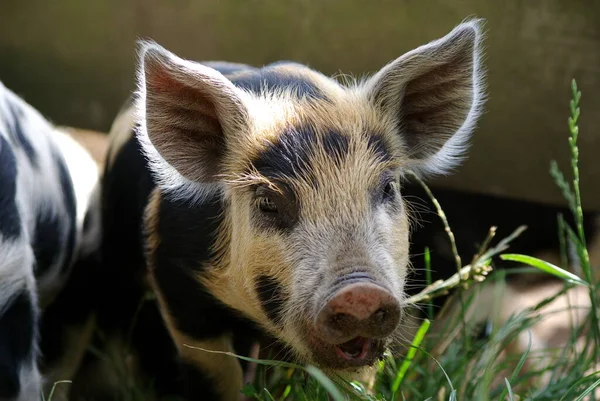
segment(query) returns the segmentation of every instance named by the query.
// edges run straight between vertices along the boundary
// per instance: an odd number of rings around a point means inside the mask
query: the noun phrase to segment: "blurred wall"
[[[487,66],[489,73],[489,101],[468,160],[454,176],[437,180],[440,184],[472,191],[501,194],[547,202],[561,202],[561,197],[548,173],[550,159],[557,159],[567,169],[567,120],[571,77],[576,78],[583,92],[580,142],[584,206],[600,208],[600,193],[597,189],[600,167],[597,156],[600,152],[600,1],[588,0],[465,0],[443,1],[393,0],[162,0],[1,0],[0,5],[0,79],[57,123],[107,131],[116,112],[133,86],[135,38],[151,38],[184,57],[200,60],[221,59],[261,65],[279,59],[294,59],[331,74],[341,71],[356,74],[372,71],[412,48],[443,35],[467,16],[487,18]]]

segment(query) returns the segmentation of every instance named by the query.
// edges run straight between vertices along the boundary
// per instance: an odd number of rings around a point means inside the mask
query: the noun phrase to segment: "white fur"
[[[42,379],[36,361],[29,361],[21,367],[19,374],[19,378],[21,386],[21,390],[19,396],[15,401],[33,401],[39,399],[41,393]],[[36,356],[36,353],[32,354]]]
[[[101,239],[101,207],[100,184],[99,180],[100,172],[96,163],[88,151],[81,146],[78,142],[65,132],[59,129],[55,129],[53,139],[62,155],[72,180],[76,201],[77,230],[76,253],[79,257],[88,255],[99,247]],[[84,232],[83,227],[86,212],[90,214],[90,222],[88,230]]]
[[[30,246],[22,239],[15,241],[11,241],[3,239],[0,234],[0,315],[1,317],[12,301],[14,296],[18,295],[23,289],[28,289],[35,297],[35,280],[32,269],[27,267],[33,267],[33,253]]]
[[[78,226],[82,226],[87,207],[90,203],[92,195],[98,182],[99,174],[97,165],[88,152],[76,141],[70,136],[59,129],[55,129],[53,139],[57,145],[65,161],[73,183],[76,200],[76,204],[83,206],[77,208],[77,218]]]

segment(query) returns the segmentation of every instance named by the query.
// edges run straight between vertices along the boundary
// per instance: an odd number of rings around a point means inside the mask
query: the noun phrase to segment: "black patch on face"
[[[295,75],[288,72],[279,70],[271,66],[267,66],[260,69],[252,70],[238,76],[232,76],[231,81],[238,87],[255,93],[268,92],[273,92],[283,89],[291,89],[299,99],[305,97],[314,99],[325,100],[326,96],[313,82],[300,75]]]
[[[23,111],[15,103],[7,102],[9,108],[12,115],[13,122],[12,127],[10,134],[13,139],[24,151],[30,161],[33,165],[37,167],[38,165],[37,153],[29,141],[29,140],[25,134],[22,126],[21,121],[23,117]]]
[[[317,137],[314,131],[308,127],[304,127],[299,129],[289,128],[278,137],[276,142],[270,143],[268,147],[252,162],[258,172],[267,177],[277,179],[284,179],[286,178],[297,179],[308,174],[309,170],[309,162],[313,149],[317,142]]]
[[[333,131],[329,131],[322,138],[325,151],[328,155],[335,159],[340,159],[347,155],[349,148],[349,138],[337,132]]]
[[[18,238],[21,234],[21,223],[16,201],[16,195],[17,161],[8,141],[0,134],[0,233],[5,240]]]
[[[75,245],[76,233],[76,203],[75,194],[72,181],[65,163],[60,155],[55,152],[54,155],[54,160],[58,169],[61,188],[63,194],[63,198],[68,218],[67,236],[64,250],[67,257],[63,267],[63,271],[67,269],[70,266],[73,255]]]
[[[257,280],[255,286],[261,305],[267,316],[271,321],[277,325],[281,325],[283,322],[283,306],[287,298],[284,293],[283,289],[279,282],[275,278],[264,275],[260,275]]]
[[[388,146],[382,136],[378,134],[371,134],[368,138],[368,142],[369,146],[379,158],[383,161],[388,161],[392,159],[392,155],[389,150]]]
[[[25,289],[12,299],[12,302],[0,317],[0,399],[11,399],[17,396],[20,391],[19,372],[24,363],[28,363],[34,351],[33,343],[36,327],[36,313],[30,295]]]
[[[222,221],[223,206],[221,195],[215,195],[201,204],[192,204],[187,201],[162,199],[160,204],[157,230],[160,238],[160,244],[154,254],[154,277],[163,298],[167,304],[168,311],[173,318],[178,329],[195,339],[201,340],[216,337],[241,325],[241,320],[237,317],[237,313],[227,307],[203,288],[197,277],[204,271],[205,265],[215,257],[212,247],[216,239],[216,234]]]
[[[305,126],[297,128],[292,127],[286,130],[252,162],[258,172],[267,177],[277,179],[283,179],[287,178],[296,179],[302,177],[307,178],[310,173],[309,159],[314,152],[316,146],[322,145],[326,154],[332,158],[332,162],[340,162],[349,151],[349,138],[341,133],[331,130],[323,134],[320,142],[312,127]],[[382,161],[389,161],[392,157],[384,140],[379,134],[373,134],[368,136],[368,144]]]

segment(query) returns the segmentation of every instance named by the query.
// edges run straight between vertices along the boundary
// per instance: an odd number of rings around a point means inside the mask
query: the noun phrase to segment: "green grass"
[[[242,358],[259,365],[253,382],[245,385],[242,391],[248,398],[263,401],[377,400],[381,401],[424,400],[441,401],[504,400],[537,400],[541,401],[594,400],[594,390],[600,386],[600,371],[593,371],[599,360],[600,332],[598,313],[598,283],[594,281],[583,229],[583,215],[579,182],[579,151],[577,147],[580,93],[573,80],[568,124],[572,179],[567,179],[556,163],[552,161],[550,172],[565,198],[576,223],[574,227],[567,226],[562,216],[558,216],[561,251],[561,267],[527,255],[504,254],[511,241],[523,231],[522,226],[508,237],[495,241],[495,227],[491,227],[488,236],[482,240],[481,248],[466,265],[457,254],[453,233],[437,200],[422,182],[437,209],[438,214],[445,226],[454,252],[457,272],[447,280],[432,283],[428,274],[428,286],[419,294],[411,298],[410,302],[424,306],[428,318],[423,321],[410,344],[406,344],[406,357],[397,359],[387,354],[377,367],[377,375],[373,383],[348,382],[338,377],[328,377],[315,367],[247,358]],[[497,304],[502,301],[506,274],[525,274],[532,269],[516,269],[510,272],[492,270],[490,260],[499,255],[504,259],[517,261],[563,280],[565,285],[554,295],[505,319],[498,320],[492,308],[489,317],[483,320],[469,317],[480,291],[486,291]],[[578,324],[573,323],[568,342],[560,349],[533,349],[531,335],[526,347],[515,353],[504,352],[519,336],[527,338],[529,329],[543,318],[539,310],[578,285],[586,287],[592,308],[588,317]],[[458,305],[458,309],[447,306],[433,319],[431,298],[451,293],[449,305]],[[125,401],[144,400],[143,392],[128,383],[119,399]],[[567,248],[569,244],[576,250],[576,260],[570,260]],[[568,270],[568,266],[577,263],[576,275]],[[584,337],[583,345],[576,346],[577,339]],[[531,364],[544,358],[546,363],[541,365]],[[425,251],[426,265],[429,266],[429,253]],[[544,385],[540,380],[543,375],[547,379]],[[484,327],[486,335],[480,335]]]

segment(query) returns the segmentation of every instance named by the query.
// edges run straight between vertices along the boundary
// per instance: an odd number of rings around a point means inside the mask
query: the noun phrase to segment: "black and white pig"
[[[391,343],[399,339],[409,264],[409,216],[399,185],[408,168],[422,174],[447,172],[461,160],[482,109],[481,21],[465,21],[444,37],[404,54],[369,78],[342,84],[303,65],[283,61],[260,68],[220,62],[199,63],[182,59],[152,42],[141,44],[138,92],[133,106],[123,111],[114,124],[103,188],[103,228],[104,288],[110,288],[110,296],[103,301],[97,322],[105,335],[120,344],[132,344],[139,357],[138,367],[150,378],[166,371],[179,372],[171,378],[153,377],[158,392],[178,391],[191,400],[233,400],[239,397],[243,371],[237,359],[223,354],[198,350],[243,352],[241,344],[261,331],[280,341],[297,361],[314,363],[329,372],[357,375],[375,363]],[[152,289],[158,301],[140,304],[148,287]]]
[[[95,252],[100,238],[98,167],[88,152],[69,135],[50,124],[41,114],[13,92],[0,83],[0,401],[33,401],[41,398],[42,382],[39,366],[42,356],[40,350],[40,328],[43,311],[59,296],[76,262],[87,258]],[[53,326],[52,336],[60,336],[63,328],[56,325],[63,317],[61,311],[46,323]],[[74,327],[89,320],[88,308]],[[95,205],[96,210],[91,213],[90,205]],[[65,342],[58,340],[55,344]]]

